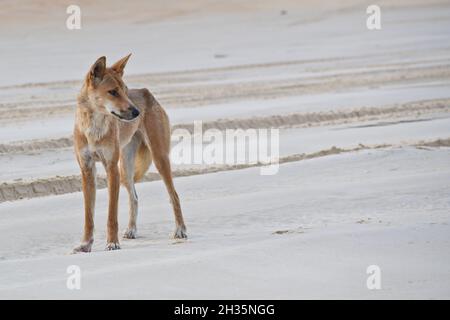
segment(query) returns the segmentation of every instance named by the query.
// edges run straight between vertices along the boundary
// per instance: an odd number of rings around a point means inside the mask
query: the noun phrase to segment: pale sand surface
[[[72,1],[5,1],[0,12],[0,241],[0,297],[5,298],[434,298],[450,298],[449,214],[450,68],[450,4],[446,1],[378,1],[382,11],[382,31],[370,31],[365,27],[366,8],[372,1],[203,1],[127,1],[78,1],[82,11],[82,30],[70,31],[65,28],[66,8]],[[106,54],[110,63],[132,51],[125,79],[130,87],[148,87],[165,107],[175,128],[191,129],[193,121],[203,121],[207,128],[275,128],[280,130],[280,156],[283,161],[276,176],[261,176],[258,168],[174,164],[177,185],[188,224],[190,240],[180,243],[169,240],[173,222],[167,196],[152,166],[145,182],[137,186],[140,199],[139,238],[134,241],[122,241],[122,251],[104,253],[107,190],[98,191],[95,251],[88,255],[66,255],[79,241],[82,225],[82,197],[79,191],[79,170],[73,155],[71,135],[76,96],[85,73],[96,58]],[[82,292],[66,290],[66,267],[72,264],[81,265],[83,272]],[[382,290],[371,291],[366,288],[366,268],[375,263],[382,269]],[[121,190],[120,227],[126,226],[127,212],[126,193]]]

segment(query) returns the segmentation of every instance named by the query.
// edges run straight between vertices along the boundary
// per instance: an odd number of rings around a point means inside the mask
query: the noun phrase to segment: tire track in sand
[[[364,107],[343,111],[332,111],[312,113],[297,113],[259,117],[231,119],[221,119],[203,122],[203,130],[214,129],[224,130],[229,129],[274,128],[308,127],[379,120],[384,119],[396,119],[427,114],[440,113],[450,113],[450,98],[446,99],[437,99],[411,102],[402,104],[396,104],[379,107]],[[72,137],[62,137],[62,138],[38,140],[31,140],[23,141],[7,144],[0,144],[0,155],[37,152],[48,150],[67,148],[73,146],[73,142]],[[172,129],[185,129],[193,133],[193,123],[172,125]]]
[[[162,104],[171,108],[202,107],[207,105],[234,102],[251,99],[273,99],[299,95],[324,93],[353,88],[374,87],[390,84],[437,80],[450,80],[450,64],[440,60],[436,64],[431,64],[420,61],[402,64],[398,63],[386,64],[379,66],[368,66],[362,70],[360,66],[346,69],[345,72],[341,70],[325,70],[326,75],[315,72],[307,77],[303,75],[291,72],[284,78],[255,79],[243,81],[237,77],[228,82],[216,81],[222,77],[209,69],[203,71],[212,73],[206,79],[194,77],[203,74],[199,71],[192,76],[189,72],[184,73],[186,78],[183,82],[183,73],[171,75],[174,77],[181,77],[180,81],[169,74],[154,75],[150,74],[130,76],[126,79],[132,83],[136,83],[143,87],[149,87]],[[64,87],[64,83],[71,88],[72,93],[50,98],[46,95],[39,100],[34,99],[0,103],[0,123],[8,123],[34,119],[38,117],[52,117],[72,114],[76,106],[76,96],[80,82],[69,81],[60,83],[34,84],[39,87],[52,89]],[[305,62],[291,62],[267,64],[271,67],[288,66]],[[248,65],[240,68],[250,68],[262,67],[261,65]],[[4,87],[0,91],[9,89]]]
[[[81,191],[81,178],[78,174],[73,176],[56,177],[44,179],[37,179],[32,181],[7,183],[0,184],[0,202],[11,201],[23,199],[70,193]],[[399,145],[385,144],[374,145],[368,146],[360,144],[358,147],[346,149],[334,147],[316,152],[307,154],[295,154],[279,158],[280,164],[316,158],[331,155],[354,152],[362,150],[377,149],[393,147],[413,146],[418,148],[429,147],[450,147],[450,138],[430,141]],[[187,169],[175,170],[173,173],[174,177],[181,177],[226,171],[243,169],[263,166],[266,164],[258,163],[253,164],[233,165],[213,166],[203,167],[199,169]],[[160,180],[159,174],[150,172],[145,175],[142,182],[146,182]],[[97,188],[102,189],[106,188],[106,178],[102,176],[97,176]]]

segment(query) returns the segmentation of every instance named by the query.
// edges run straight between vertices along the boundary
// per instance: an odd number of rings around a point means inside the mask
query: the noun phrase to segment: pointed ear
[[[111,66],[111,69],[118,73],[121,77],[122,75],[123,77],[124,69],[131,55],[131,52],[130,54],[121,59],[115,63]]]
[[[97,60],[92,66],[89,72],[89,77],[93,82],[94,83],[98,83],[102,80],[105,73],[106,67],[106,58],[107,57],[103,56],[97,59]]]

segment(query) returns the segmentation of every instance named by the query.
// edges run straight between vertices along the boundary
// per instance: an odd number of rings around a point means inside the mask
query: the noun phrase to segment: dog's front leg
[[[95,178],[96,172],[95,167],[95,163],[90,159],[81,159],[80,164],[81,171],[82,175],[82,187],[84,198],[85,219],[83,240],[81,244],[73,250],[74,253],[83,252],[90,252],[91,250],[94,239],[93,232],[94,234],[94,212],[95,208],[96,188]]]
[[[108,184],[109,196],[108,223],[107,221],[107,245],[106,250],[115,250],[120,248],[118,237],[118,202],[120,183],[120,179],[117,160],[106,166]]]

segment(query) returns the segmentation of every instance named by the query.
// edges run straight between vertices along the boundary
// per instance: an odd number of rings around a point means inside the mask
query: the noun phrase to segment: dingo
[[[118,223],[117,219],[119,188],[121,182],[129,193],[129,224],[122,237],[132,239],[136,237],[136,223],[138,208],[138,200],[134,183],[142,178],[153,160],[169,193],[175,217],[176,226],[174,238],[183,238],[187,237],[178,195],[173,184],[169,157],[170,147],[170,126],[168,116],[150,92],[146,89],[128,89],[122,80],[123,72],[131,53],[107,69],[105,57],[100,57],[93,65],[86,76],[79,96],[74,131],[74,142],[76,157],[81,170],[84,199],[85,218],[84,233],[81,244],[73,252],[90,252],[93,242],[95,196],[96,192],[95,177],[95,162],[101,161],[107,171],[107,183],[109,194],[109,203],[107,227],[107,250],[120,249],[118,235]]]

